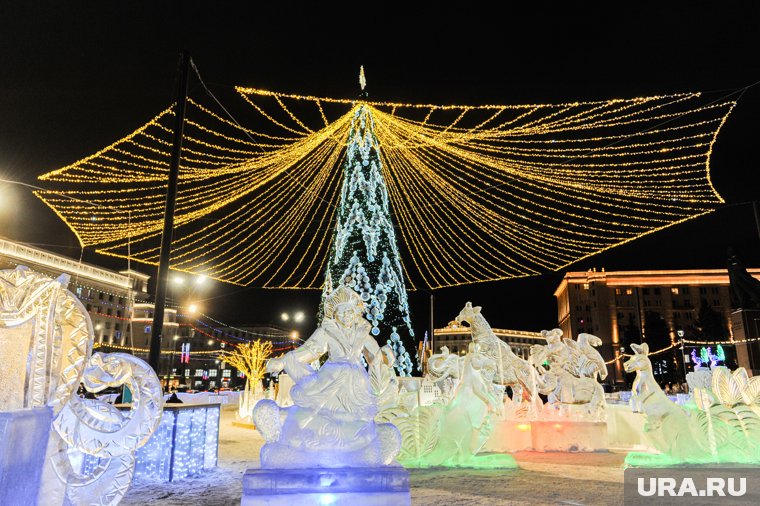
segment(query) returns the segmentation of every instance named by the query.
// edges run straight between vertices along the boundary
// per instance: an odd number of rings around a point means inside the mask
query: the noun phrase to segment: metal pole
[[[640,295],[639,291],[639,287],[635,287],[634,290],[635,290],[636,300],[637,316],[639,324],[640,342],[639,344],[643,344],[645,339],[644,322],[644,318],[641,312]]]
[[[756,225],[757,230],[758,234],[758,238],[760,238],[760,212],[758,208],[758,203],[757,201],[753,201],[753,208]]]
[[[430,292],[430,323],[429,321],[430,329],[430,339],[431,353],[435,354],[434,341],[434,296],[432,292]],[[424,349],[423,352],[424,354]]]
[[[157,274],[153,323],[151,329],[151,338],[149,356],[149,363],[156,373],[160,374],[159,368],[166,296],[175,207],[176,201],[180,159],[189,80],[191,59],[188,51],[183,51],[181,58],[180,75],[177,92],[175,115],[173,143],[171,155],[170,170],[166,198],[164,222],[161,243],[159,264]]]

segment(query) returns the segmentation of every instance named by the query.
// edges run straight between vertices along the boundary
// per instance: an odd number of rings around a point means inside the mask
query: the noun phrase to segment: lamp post
[[[288,336],[293,343],[294,347],[297,347],[296,343],[300,340],[300,332],[296,327],[300,326],[305,320],[305,313],[302,311],[297,311],[293,312],[282,312],[280,316],[281,321],[287,323],[292,322],[290,326],[290,331]]]
[[[172,351],[170,359],[169,370],[167,376],[167,391],[171,390],[170,389],[170,381],[173,379],[174,375],[173,373],[176,349],[176,345],[181,336],[174,334],[172,342]]]
[[[686,362],[685,345],[684,334],[685,334],[683,330],[678,330],[677,333],[680,343],[681,356],[683,365],[683,381],[686,382],[687,369]]]
[[[627,390],[628,386],[626,379],[625,372],[625,371],[621,363],[620,371],[621,369],[621,382]],[[619,355],[617,356],[621,357],[617,360],[622,360],[625,350],[625,346],[620,346],[619,349]],[[615,365],[615,369],[617,369],[617,363],[613,365]]]

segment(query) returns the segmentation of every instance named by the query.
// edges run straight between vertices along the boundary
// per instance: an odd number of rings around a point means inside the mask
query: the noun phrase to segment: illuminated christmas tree
[[[355,290],[366,304],[366,317],[372,325],[371,332],[380,345],[390,344],[397,358],[395,366],[399,375],[410,376],[414,368],[409,353],[416,348],[409,312],[406,290],[394,228],[390,217],[388,192],[384,178],[378,142],[374,132],[374,121],[369,109],[361,105],[354,112],[348,138],[341,198],[338,210],[332,249],[328,262],[323,297],[335,287],[343,284]]]

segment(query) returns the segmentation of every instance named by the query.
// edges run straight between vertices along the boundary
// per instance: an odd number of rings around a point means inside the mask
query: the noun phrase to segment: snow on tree
[[[336,286],[343,284],[353,289],[360,295],[366,306],[366,317],[372,325],[371,333],[382,347],[385,342],[391,346],[397,358],[395,368],[400,376],[411,376],[414,367],[408,351],[416,348],[409,312],[409,307],[396,236],[390,214],[388,190],[384,179],[379,144],[374,131],[374,122],[370,109],[360,104],[354,112],[348,137],[340,204],[338,209],[331,254],[328,261],[323,298]]]

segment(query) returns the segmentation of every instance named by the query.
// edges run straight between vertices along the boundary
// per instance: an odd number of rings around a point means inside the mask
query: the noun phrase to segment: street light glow
[[[290,317],[288,314],[288,313],[283,312],[281,315],[281,319],[284,321],[289,321]]]
[[[297,340],[299,336],[298,332],[297,331],[293,331],[291,334],[291,338],[294,340]]]
[[[213,345],[214,341],[211,339],[208,340],[208,344],[209,346]]]
[[[203,285],[207,281],[207,277],[206,276],[201,274],[201,275],[198,276],[195,281],[197,285]]]
[[[178,285],[183,285],[185,280],[184,279],[182,276],[176,276],[173,278],[173,282]]]
[[[193,303],[188,306],[188,310],[190,314],[193,314],[197,312],[198,310],[198,306],[194,303]]]
[[[303,312],[301,311],[300,311],[295,314],[294,319],[297,322],[301,322],[303,321],[305,316]]]
[[[175,335],[173,338],[173,340],[177,341],[180,337],[179,335]]]

